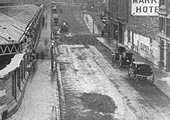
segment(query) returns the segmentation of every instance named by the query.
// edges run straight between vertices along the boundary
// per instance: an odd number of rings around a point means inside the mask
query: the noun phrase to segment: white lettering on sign
[[[157,13],[159,9],[159,0],[132,0],[131,3],[131,14],[134,16],[158,16],[158,13]]]

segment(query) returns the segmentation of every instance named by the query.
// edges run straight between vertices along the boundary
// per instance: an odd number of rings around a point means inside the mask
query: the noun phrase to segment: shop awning
[[[11,60],[10,64],[7,65],[4,69],[0,70],[0,78],[4,78],[4,77],[8,76],[9,73],[13,71],[20,66],[20,64],[23,59],[25,53],[18,53],[20,54],[15,54],[15,55]]]

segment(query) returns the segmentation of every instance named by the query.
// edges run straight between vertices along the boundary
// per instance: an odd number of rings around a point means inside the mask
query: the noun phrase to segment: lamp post
[[[93,17],[93,34],[94,32],[94,25],[95,19]]]
[[[54,41],[52,39],[51,50],[51,70],[53,70],[54,66]]]

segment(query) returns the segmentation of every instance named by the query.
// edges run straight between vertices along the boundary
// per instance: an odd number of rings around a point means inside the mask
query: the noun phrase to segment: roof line
[[[11,41],[0,35],[0,37],[4,39],[9,42],[11,42]]]
[[[12,26],[24,32],[23,30],[17,27],[12,24]]]

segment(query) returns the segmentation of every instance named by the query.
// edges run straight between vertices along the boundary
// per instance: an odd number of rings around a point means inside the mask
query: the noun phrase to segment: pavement
[[[165,95],[170,98],[170,72],[166,72],[163,70],[158,68],[158,66],[155,66],[152,62],[147,60],[134,51],[131,50],[125,46],[127,50],[131,51],[133,54],[136,61],[139,61],[147,63],[147,64],[151,65],[155,79],[154,83],[155,87],[159,88]],[[96,37],[98,41],[102,43],[104,45],[109,49],[112,51],[114,51],[116,47],[116,41],[114,39],[106,37]],[[97,23],[94,23],[94,27],[95,25],[94,29],[92,25],[93,21],[92,17],[91,15],[86,13],[85,15],[84,13],[84,20],[86,24],[90,30],[91,31],[95,30],[97,31],[94,31],[95,34],[101,34],[99,30],[97,30],[96,30],[97,28],[95,24]],[[94,14],[93,15],[94,17]]]
[[[56,79],[57,78],[56,76],[52,76],[51,67],[51,61],[49,60],[43,60],[39,59],[38,61],[37,59],[37,68],[33,76],[31,76],[28,80],[25,91],[24,97],[20,106],[16,113],[11,116],[6,120],[55,120],[57,119],[58,120],[60,116],[59,105],[59,100],[58,87]],[[50,18],[50,14],[48,14],[46,13],[50,11],[47,11],[45,12],[47,16],[46,19],[46,24],[41,33],[40,38],[39,46],[45,45],[44,44],[46,40],[50,40],[51,31]],[[47,45],[50,45],[51,43],[52,42],[48,41]],[[43,49],[41,47],[38,47],[38,51],[40,48]]]

